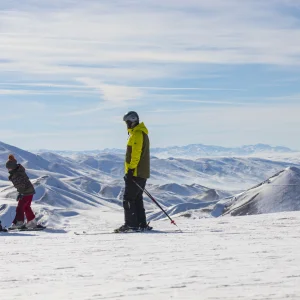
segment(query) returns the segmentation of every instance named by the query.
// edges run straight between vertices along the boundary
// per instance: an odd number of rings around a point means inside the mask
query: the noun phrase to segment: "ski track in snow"
[[[87,229],[91,232],[108,232],[122,223],[122,215],[118,213],[95,211],[83,211],[80,216],[72,217],[66,227],[67,233],[59,233],[55,230],[44,232],[1,233],[0,239],[1,247],[0,281],[1,299],[9,300],[28,299],[75,299],[85,300],[108,299],[169,299],[250,300],[300,299],[300,254],[299,250],[300,222],[300,212],[282,213],[241,217],[223,217],[216,219],[193,219],[178,218],[177,223],[185,233],[169,233],[105,234],[82,236],[76,236],[73,232]],[[164,231],[177,230],[169,222],[159,221],[151,223],[157,229]]]

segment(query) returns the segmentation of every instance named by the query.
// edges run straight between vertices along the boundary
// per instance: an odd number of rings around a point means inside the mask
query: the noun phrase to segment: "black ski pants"
[[[125,219],[125,225],[132,227],[147,227],[145,211],[143,201],[143,191],[131,180],[125,180],[125,189],[123,199],[123,203]],[[133,180],[144,190],[146,183],[146,179],[138,177],[133,177]]]

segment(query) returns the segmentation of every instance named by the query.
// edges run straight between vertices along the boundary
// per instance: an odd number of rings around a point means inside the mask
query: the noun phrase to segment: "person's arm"
[[[129,165],[128,166],[129,169],[136,169],[140,160],[142,152],[143,140],[143,133],[140,131],[136,131],[138,132],[135,132],[133,139],[132,147],[131,160]]]
[[[27,176],[22,175],[12,179],[12,182],[14,186],[21,195],[24,191],[26,187]]]

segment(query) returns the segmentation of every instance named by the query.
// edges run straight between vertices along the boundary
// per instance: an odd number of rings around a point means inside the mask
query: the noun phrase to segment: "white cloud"
[[[106,129],[98,129],[88,130],[84,129],[86,130],[77,130],[76,132],[72,130],[64,130],[52,132],[23,132],[11,130],[6,130],[0,131],[1,136],[6,139],[9,138],[37,138],[58,137],[81,137],[98,134],[104,134],[108,132]]]
[[[26,83],[14,82],[0,82],[0,86],[13,86],[20,87],[18,86],[27,87],[38,87],[57,88],[71,88],[76,90],[77,89],[84,89],[85,87],[84,85],[66,84],[60,84],[49,82],[30,82]]]
[[[86,0],[83,5],[80,1],[56,2],[44,1],[42,5],[32,1],[16,10],[0,10],[1,59],[0,64],[1,72],[10,72],[23,73],[41,81],[44,77],[51,80],[74,82],[83,79],[85,86],[100,92],[104,99],[119,102],[128,99],[135,99],[147,94],[150,87],[145,91],[140,88],[134,87],[138,81],[144,84],[151,80],[163,80],[188,76],[192,64],[243,64],[260,63],[293,67],[300,64],[300,28],[292,15],[282,13],[278,6],[279,1],[239,1],[235,0],[225,1],[218,0],[208,1],[201,0],[173,1],[122,1],[122,6],[114,1],[96,1]],[[2,90],[2,94],[16,94],[21,95],[21,91]],[[23,91],[24,95],[35,92]],[[280,5],[291,5],[290,1]],[[209,77],[211,72],[204,71]],[[199,66],[199,73],[203,73]]]
[[[196,91],[245,91],[245,89],[229,88],[221,88],[213,87],[215,88],[197,87],[153,87],[149,86],[151,87],[138,87],[139,89],[154,90],[173,91],[171,90],[180,91],[191,91],[195,90]]]
[[[107,101],[118,102],[135,100],[143,96],[143,93],[140,88],[136,87],[123,86],[119,85],[108,84],[99,82],[98,81],[91,78],[77,78],[78,81],[83,83],[87,86],[92,88],[98,90],[101,95],[102,95],[103,99]]]
[[[0,89],[0,95],[70,95],[77,96],[91,94],[96,94],[96,92],[84,90],[68,90],[64,91],[38,90],[31,90],[13,89]]]
[[[151,63],[219,63],[223,64],[262,63],[281,65],[299,64],[300,41],[298,37],[300,33],[299,27],[293,27],[295,19],[276,10],[275,2],[267,1],[263,3],[256,1],[225,1],[216,0],[210,1],[173,1],[143,1],[142,3],[125,1],[119,8],[113,1],[104,1],[100,4],[94,1],[85,1],[84,5],[79,4],[60,10],[41,10],[9,11],[1,12],[1,57],[13,62],[2,64],[2,68],[6,69],[28,66],[26,72],[33,73],[48,72],[52,74],[61,73],[72,79],[71,71],[80,72],[78,65],[99,65],[98,69],[105,68],[112,65],[110,79],[122,70],[133,69],[122,63],[144,63],[144,66],[138,66],[132,76],[136,79],[141,78],[139,72],[146,68],[143,76],[147,78],[147,72],[160,76]],[[83,71],[89,70],[99,75],[99,70],[88,67]],[[169,67],[165,66],[165,72],[171,76],[174,70],[167,71]]]

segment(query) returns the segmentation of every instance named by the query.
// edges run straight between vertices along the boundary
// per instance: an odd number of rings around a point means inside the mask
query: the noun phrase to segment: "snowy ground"
[[[2,233],[0,238],[1,252],[0,276],[1,299],[44,299],[78,299],[82,300],[111,299],[220,299],[224,300],[245,299],[300,299],[300,238],[300,212],[284,213],[242,217],[226,217],[215,219],[198,219],[194,220],[182,218],[176,220],[185,233],[174,233],[175,227],[164,221],[153,222],[155,228],[160,229],[162,233],[134,234],[98,234],[86,236],[77,236],[73,233],[83,228],[93,228],[94,232],[109,231],[122,223],[122,214],[108,211],[83,211],[79,216],[69,217],[64,226],[66,232],[52,229],[44,232]]]

